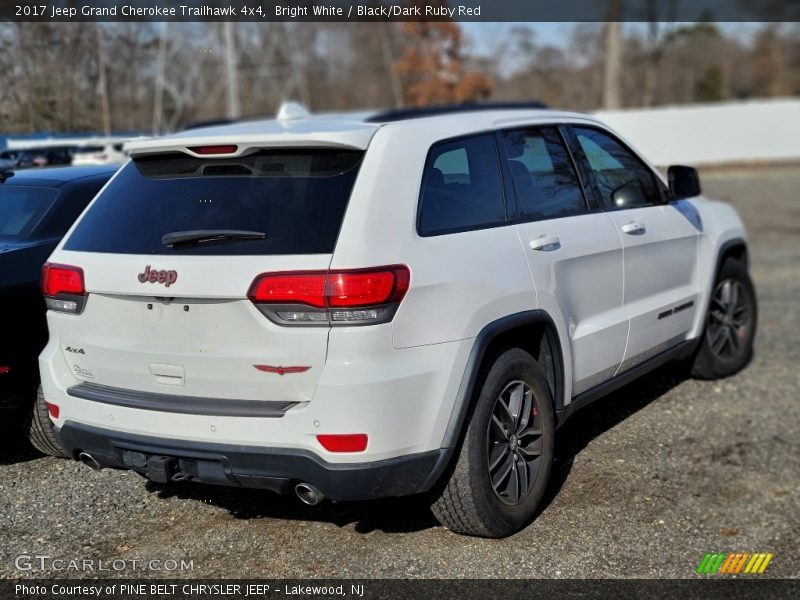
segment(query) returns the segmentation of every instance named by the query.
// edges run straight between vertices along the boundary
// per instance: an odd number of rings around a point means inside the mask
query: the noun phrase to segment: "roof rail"
[[[436,105],[414,108],[391,109],[370,115],[365,121],[371,123],[382,123],[462,112],[493,110],[514,110],[531,109],[540,110],[549,108],[541,102],[525,101],[523,102],[468,103],[448,105]]]

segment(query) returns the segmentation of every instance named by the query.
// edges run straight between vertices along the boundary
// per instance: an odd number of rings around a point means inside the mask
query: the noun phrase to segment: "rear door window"
[[[507,161],[516,193],[522,219],[531,220],[562,217],[585,212],[587,208],[579,180],[567,150],[557,129],[553,127],[543,127],[508,131],[502,132]]]
[[[273,255],[290,254],[327,254],[333,251],[352,189],[361,163],[363,152],[346,150],[282,150],[261,150],[243,157],[220,159],[202,159],[179,153],[143,157],[130,162],[105,189],[81,220],[65,244],[65,250],[129,254]],[[263,239],[229,239],[165,246],[161,239],[165,234],[200,230],[232,230],[264,233]]]
[[[440,143],[432,147],[427,160],[424,174],[419,219],[419,234],[424,235],[433,235],[491,226],[505,221],[506,213],[495,138],[492,133]]]

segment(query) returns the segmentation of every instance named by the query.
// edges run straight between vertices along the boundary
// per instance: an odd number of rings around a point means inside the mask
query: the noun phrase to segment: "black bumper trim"
[[[68,421],[56,432],[68,452],[74,456],[81,452],[88,452],[102,467],[129,469],[147,474],[147,467],[131,464],[131,453],[138,453],[147,458],[154,456],[168,458],[175,466],[176,480],[187,478],[202,483],[271,489],[279,493],[290,493],[297,482],[305,482],[314,485],[331,500],[362,500],[409,495],[429,491],[444,468],[450,452],[443,449],[372,462],[343,464],[327,462],[312,452],[304,450],[207,443],[164,439],[121,433]]]
[[[162,412],[211,416],[278,418],[282,416],[298,402],[248,400],[202,397],[155,393],[121,389],[87,382],[68,387],[67,394],[73,397],[123,407]]]

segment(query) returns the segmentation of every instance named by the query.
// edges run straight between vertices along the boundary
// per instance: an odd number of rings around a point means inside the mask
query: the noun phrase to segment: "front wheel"
[[[553,460],[554,434],[554,415],[552,399],[544,375],[533,357],[522,349],[514,348],[501,353],[483,374],[474,411],[453,470],[441,493],[432,506],[433,513],[444,526],[457,533],[492,538],[504,537],[518,531],[532,519],[544,494]]]
[[[745,367],[753,357],[753,345],[757,322],[757,308],[755,290],[745,265],[740,261],[728,258],[723,264],[712,291],[702,341],[692,367],[692,376],[703,379],[716,379],[730,376]]]

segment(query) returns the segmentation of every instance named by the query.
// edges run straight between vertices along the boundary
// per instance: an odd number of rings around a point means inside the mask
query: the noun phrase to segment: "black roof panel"
[[[544,103],[527,101],[524,102],[467,103],[454,105],[436,105],[414,108],[391,109],[370,115],[365,121],[371,123],[383,123],[465,112],[493,110],[540,110],[548,108]]]

